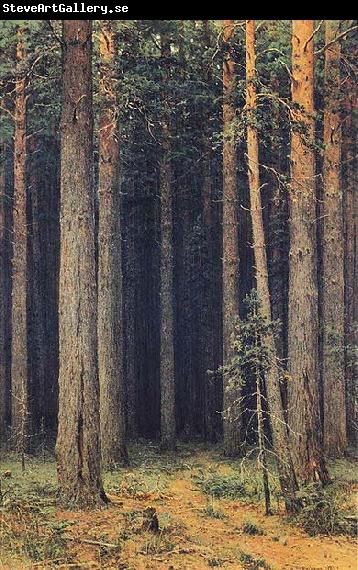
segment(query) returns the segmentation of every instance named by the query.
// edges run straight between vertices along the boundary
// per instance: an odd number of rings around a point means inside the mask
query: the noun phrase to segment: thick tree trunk
[[[103,490],[100,471],[101,460],[100,453],[99,382],[98,378],[96,314],[97,297],[95,263],[94,220],[94,200],[92,179],[93,157],[92,72],[91,60],[92,50],[92,26],[90,20],[63,20],[63,95],[61,129],[61,235],[59,310],[59,335],[60,349],[58,433],[56,447],[56,454],[59,484],[63,500],[70,504],[86,507],[102,504],[106,498]]]
[[[15,450],[23,453],[27,446],[28,424],[28,365],[27,310],[27,209],[26,182],[26,81],[22,68],[25,56],[23,36],[23,30],[19,28],[17,34],[17,41],[16,56],[18,69],[15,87],[15,100],[14,165],[13,227],[12,291],[12,343],[11,352],[12,356],[11,371],[12,444]]]
[[[119,171],[119,148],[116,101],[116,95],[113,84],[113,70],[116,60],[116,41],[112,21],[103,21],[101,25],[100,38],[100,50],[101,64],[100,87],[101,107],[99,121],[99,218],[98,245],[98,362],[100,390],[101,446],[103,463],[108,466],[128,462],[126,445],[125,424],[125,411],[122,300],[122,250],[120,220],[120,196],[118,175]]]
[[[344,153],[345,171],[344,215],[345,233],[344,263],[345,269],[345,340],[346,354],[345,363],[346,385],[346,403],[347,435],[349,443],[355,449],[357,445],[358,421],[357,361],[355,354],[358,337],[357,329],[358,285],[358,278],[357,274],[358,264],[357,249],[358,245],[357,234],[357,197],[356,183],[357,179],[356,156],[356,141],[354,135],[354,127],[352,119],[356,104],[355,84],[351,80],[346,83],[347,97],[346,107],[347,119],[345,126]]]
[[[340,42],[334,42],[325,52],[325,92],[324,115],[324,133],[323,137],[324,147],[323,180],[322,250],[323,272],[322,295],[323,361],[324,421],[324,448],[329,456],[338,457],[343,455],[347,447],[346,430],[345,382],[344,357],[344,243],[341,176],[341,120],[339,108],[340,76]],[[326,20],[325,44],[331,42],[337,34],[339,21]]]
[[[234,33],[234,20],[223,20],[223,38],[226,45],[226,54],[223,64],[223,132],[224,136],[223,147],[223,364],[227,363],[232,358],[231,337],[234,330],[235,321],[239,314],[239,273],[238,232],[238,203],[236,147],[233,132],[235,117],[235,105],[234,101],[235,85],[235,66],[231,44]],[[228,385],[224,374],[223,400],[224,418],[224,445],[226,454],[231,455],[238,453],[240,442],[241,419],[240,390]]]
[[[328,477],[323,455],[319,405],[318,378],[318,306],[316,220],[315,169],[314,151],[310,143],[314,135],[313,66],[314,32],[312,20],[293,20],[292,41],[292,100],[296,107],[294,111],[295,122],[292,134],[291,145],[290,231],[289,292],[288,365],[290,377],[288,384],[288,412],[293,458],[298,476],[305,481],[314,480],[327,481]]]
[[[250,196],[256,278],[256,283],[262,314],[269,323],[272,319],[271,300],[269,290],[268,269],[263,220],[260,185],[258,135],[255,125],[256,100],[255,73],[255,20],[246,20],[246,77],[247,81],[246,106],[248,117],[247,137],[248,173]],[[274,452],[277,464],[281,488],[284,498],[287,512],[294,512],[298,505],[295,495],[298,487],[289,447],[288,435],[285,421],[280,388],[280,376],[277,361],[277,350],[272,332],[265,340],[272,356],[272,363],[270,368],[266,373],[265,379]],[[260,397],[258,415],[262,414]]]
[[[173,195],[172,178],[170,125],[169,104],[163,95],[163,116],[161,122],[162,148],[162,155],[160,163],[160,207],[161,239],[160,262],[160,299],[161,309],[160,332],[160,375],[161,397],[161,441],[162,449],[175,450],[176,428],[175,405],[174,348],[173,292]],[[166,70],[165,77],[169,79],[170,71],[167,60],[170,56],[170,43],[166,35],[162,33],[161,42],[161,50],[162,64]],[[167,88],[164,80],[163,89]]]

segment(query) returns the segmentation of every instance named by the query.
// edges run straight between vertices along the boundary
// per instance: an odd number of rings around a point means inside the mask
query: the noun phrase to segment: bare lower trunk
[[[60,349],[58,433],[56,447],[57,470],[61,497],[67,504],[89,507],[103,504],[106,498],[103,490],[100,471],[101,461],[99,403],[99,382],[98,378],[96,314],[97,296],[95,264],[94,223],[94,200],[92,180],[93,154],[92,75],[91,57],[92,51],[91,24],[90,20],[63,20],[63,99],[61,125],[61,236],[59,310],[59,337]]]
[[[116,96],[113,86],[113,70],[116,60],[116,40],[111,21],[103,21],[101,25],[100,38],[101,71],[100,84],[101,108],[99,122],[99,188],[98,279],[98,363],[100,391],[101,443],[103,463],[108,466],[127,462],[128,458],[126,446],[125,427],[124,378],[123,351],[122,295],[122,252],[120,218],[120,194],[118,174],[119,148],[116,103]]]
[[[315,167],[314,151],[309,141],[314,135],[313,66],[314,37],[313,20],[293,20],[292,43],[292,95],[293,103],[298,106],[294,112],[295,127],[292,132],[291,147],[290,227],[289,301],[288,346],[288,366],[290,377],[288,384],[288,413],[293,459],[298,476],[305,481],[316,480],[327,482],[328,476],[323,456],[322,441],[322,434],[319,409],[318,336],[318,308],[316,216]]]
[[[231,337],[234,331],[235,321],[239,314],[239,276],[238,229],[238,203],[236,147],[233,132],[235,116],[235,105],[233,100],[235,91],[235,65],[230,44],[234,34],[234,20],[223,20],[223,37],[226,44],[227,53],[223,63],[223,132],[224,136],[223,147],[223,361],[224,365],[232,358]],[[240,402],[240,389],[227,385],[224,374],[223,400],[224,418],[224,445],[226,454],[231,455],[238,453],[240,442],[241,416]]]
[[[324,130],[323,197],[322,236],[323,284],[322,289],[323,363],[324,417],[324,446],[327,454],[334,457],[343,456],[347,446],[346,433],[345,374],[344,365],[344,245],[341,176],[341,120],[339,108],[340,74],[340,42],[334,42],[325,52],[325,85]],[[326,20],[325,44],[331,42],[338,33],[337,22]]]

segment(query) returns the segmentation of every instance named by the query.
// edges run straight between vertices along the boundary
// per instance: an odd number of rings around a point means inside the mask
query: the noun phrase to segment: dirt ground
[[[263,504],[258,489],[256,501],[245,497],[230,499],[208,494],[199,482],[215,477],[219,485],[224,485],[227,477],[237,472],[238,465],[221,458],[216,450],[183,450],[174,458],[158,456],[154,447],[149,451],[144,446],[135,448],[132,454],[135,458],[132,467],[105,474],[105,485],[110,501],[108,508],[98,511],[86,512],[59,510],[54,463],[50,461],[30,460],[24,473],[14,459],[8,456],[1,464],[1,472],[11,471],[11,477],[3,479],[0,536],[0,566],[1,570],[66,568],[70,569],[167,570],[205,570],[212,568],[258,570],[352,570],[357,568],[357,553],[355,539],[344,536],[309,536],[285,517],[279,495],[272,494],[274,514],[266,518],[263,513]],[[355,466],[353,462],[343,461],[331,467],[335,479],[343,483],[350,493],[343,499],[351,504],[355,485],[354,478]],[[244,467],[245,480],[256,490],[261,486],[255,462],[248,462]],[[157,518],[159,531],[148,529],[153,518]]]

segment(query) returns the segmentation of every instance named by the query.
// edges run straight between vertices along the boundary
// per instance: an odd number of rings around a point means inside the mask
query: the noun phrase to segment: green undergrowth
[[[244,471],[240,470],[233,470],[230,474],[214,473],[210,473],[207,471],[202,471],[192,476],[195,483],[203,493],[217,499],[239,500],[248,503],[256,503],[262,501],[264,497],[263,493],[261,477],[256,468],[256,466],[253,461],[251,466]],[[273,496],[279,495],[276,482],[273,479],[271,486]]]
[[[352,507],[347,507],[341,494],[335,485],[330,485],[323,489],[319,484],[313,483],[301,489],[298,495],[302,502],[303,507],[299,514],[293,519],[295,523],[303,528],[310,536],[325,535],[337,535],[356,536],[357,528],[356,514]]]

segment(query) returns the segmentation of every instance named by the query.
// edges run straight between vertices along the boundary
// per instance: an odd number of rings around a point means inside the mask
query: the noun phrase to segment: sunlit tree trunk
[[[340,103],[340,62],[341,50],[339,42],[334,42],[325,51],[324,132],[323,136],[324,150],[323,177],[322,253],[323,269],[322,299],[323,353],[324,426],[324,446],[327,454],[336,457],[343,455],[347,445],[346,430],[345,381],[344,358],[344,243],[341,174],[341,119],[339,107]],[[325,44],[330,43],[339,32],[339,21],[326,20]]]
[[[258,134],[256,124],[256,117],[257,103],[255,82],[256,78],[255,64],[256,60],[255,47],[255,20],[246,20],[246,106],[248,122],[247,135],[248,174],[250,193],[250,203],[253,233],[253,242],[255,263],[256,283],[262,314],[269,323],[272,319],[271,300],[269,290],[267,257],[265,241],[260,184]],[[275,341],[272,333],[267,336],[266,342],[272,356],[272,363],[270,369],[266,372],[265,379],[273,444],[273,450],[276,458],[282,493],[284,497],[287,512],[294,512],[297,508],[297,501],[295,495],[298,488],[289,447],[288,436],[284,415],[280,389],[280,376],[277,361]],[[262,421],[261,395],[258,395],[258,412],[259,432]],[[262,438],[262,433],[260,433],[261,447],[263,447]]]
[[[314,44],[314,22],[310,20],[293,20],[292,39],[292,101],[295,106],[291,145],[290,227],[289,282],[288,362],[290,378],[288,382],[288,415],[291,432],[291,443],[294,463],[298,476],[305,481],[316,480],[326,482],[328,478],[322,450],[322,433],[320,420],[318,384],[319,380],[318,363],[318,305],[316,219],[315,159],[312,141],[314,134],[314,107],[313,92],[314,62],[313,58]]]
[[[223,36],[226,51],[223,66],[223,214],[223,364],[227,363],[232,358],[231,337],[234,330],[235,319],[239,316],[239,273],[238,232],[238,200],[236,147],[234,137],[235,105],[234,101],[235,87],[235,66],[231,44],[234,34],[234,20],[223,20]],[[223,377],[224,385],[223,399],[224,419],[224,445],[226,454],[232,455],[238,452],[240,442],[241,414],[239,401],[240,397],[240,390],[228,385],[224,373]]]
[[[100,39],[100,90],[99,143],[99,190],[98,273],[98,363],[100,387],[100,404],[102,460],[105,465],[114,465],[127,462],[127,455],[125,429],[125,411],[122,302],[122,252],[120,218],[119,157],[119,149],[116,98],[113,69],[116,63],[117,50],[113,22],[107,20],[101,22]]]
[[[94,201],[92,175],[93,161],[92,64],[92,25],[90,20],[63,20],[63,95],[61,126],[61,237],[59,307],[59,340],[60,348],[58,433],[56,447],[57,469],[61,497],[66,503],[86,507],[102,504],[106,498],[103,490],[100,471],[101,462],[100,439],[99,389],[97,353],[97,295],[95,261],[94,222]]]

